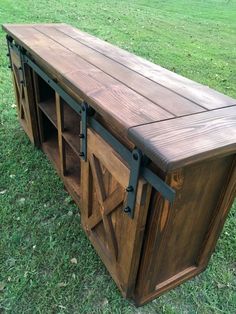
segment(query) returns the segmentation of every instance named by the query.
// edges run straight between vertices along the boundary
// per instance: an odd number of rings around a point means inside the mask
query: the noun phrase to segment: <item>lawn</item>
[[[143,307],[137,309],[129,302],[123,299],[111,278],[81,229],[79,212],[64,189],[63,185],[49,162],[39,150],[34,149],[17,122],[11,79],[6,53],[5,34],[0,30],[0,268],[0,313],[171,313],[236,313],[236,203],[232,208],[214,254],[205,272]],[[63,22],[68,23],[137,54],[174,71],[236,98],[236,0],[158,0],[102,1],[82,0],[78,1],[66,0],[31,1],[0,0],[0,23]]]

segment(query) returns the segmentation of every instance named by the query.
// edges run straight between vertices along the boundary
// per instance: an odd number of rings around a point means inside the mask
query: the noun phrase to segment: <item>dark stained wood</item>
[[[236,158],[234,155],[234,160],[231,168],[228,174],[227,181],[224,186],[218,202],[216,210],[209,229],[207,234],[205,238],[205,241],[202,246],[202,250],[199,256],[198,264],[206,267],[208,262],[215,247],[221,232],[228,213],[232,205],[235,198],[236,192]]]
[[[43,114],[41,108],[39,108],[39,104],[41,100],[40,97],[40,79],[38,75],[33,71],[32,74],[33,86],[35,102],[36,107],[37,119],[37,124],[39,135],[39,147],[44,141],[44,132],[42,127],[43,123],[43,119],[42,118]]]
[[[96,193],[98,202],[99,204],[99,208],[101,216],[101,219],[103,223],[104,230],[106,234],[106,237],[108,245],[108,249],[110,250],[111,256],[114,262],[117,260],[118,248],[113,226],[111,219],[111,215],[108,215],[105,211],[104,203],[107,198],[105,188],[103,181],[103,176],[101,166],[99,162],[95,156],[91,154],[89,162],[91,166],[95,188]],[[97,225],[93,225],[92,228],[93,228]],[[120,205],[121,201],[120,203],[117,205]]]
[[[80,149],[80,142],[78,137],[80,132],[80,116],[67,104],[62,100],[61,101],[61,110],[63,110],[63,119],[62,124],[63,122],[62,132],[61,130],[62,134],[63,137],[71,147],[77,155],[79,155]],[[38,102],[38,106],[41,110],[49,119],[53,124],[53,125],[57,127],[58,123],[56,107],[55,103],[55,99],[49,99],[42,102]]]
[[[69,25],[63,24],[61,25],[56,25],[55,28],[89,47],[92,48],[119,63],[126,66],[126,67],[147,78],[185,98],[209,110],[215,109],[236,104],[235,100],[216,91],[198,83],[172,72],[158,65],[152,63],[144,59],[117,47],[113,46],[113,45],[81,31]]]
[[[16,102],[19,120],[23,128],[31,141],[35,146],[39,146],[39,136],[37,127],[36,116],[36,109],[34,97],[33,92],[32,77],[32,73],[30,68],[26,64],[24,67],[24,84],[21,82],[23,78],[21,69],[22,65],[19,57],[14,51],[10,49],[10,53],[12,62],[12,74],[13,84]]]
[[[62,102],[64,113],[64,126],[62,132],[62,136],[71,147],[76,154],[79,155],[80,149],[80,143],[79,139],[80,129],[80,116],[67,104],[63,101]]]
[[[64,128],[64,110],[63,105],[61,102],[61,100],[59,94],[56,93],[56,100],[55,98],[56,105],[56,116],[54,119],[56,118],[56,125],[58,132],[58,142],[59,150],[60,166],[60,170],[63,176],[64,175],[66,174],[66,156],[64,138],[63,140],[62,132]],[[55,107],[55,105],[54,103],[52,107]]]
[[[143,254],[141,261],[135,295],[138,304],[142,304],[152,299],[161,294],[168,289],[177,285],[188,278],[193,276],[204,269],[209,259],[210,249],[210,242],[218,237],[219,219],[224,218],[221,224],[222,225],[227,211],[230,207],[235,194],[235,169],[234,156],[225,157],[195,164],[173,172],[169,174],[166,180],[175,190],[177,194],[175,202],[173,207],[167,202],[162,199],[158,193],[153,193],[149,211],[148,224],[146,230]],[[224,198],[224,206],[217,206]],[[224,190],[227,185],[229,190]]]
[[[38,106],[41,110],[49,119],[53,124],[56,128],[57,126],[57,117],[56,106],[55,99],[48,99],[43,102],[39,102],[38,105]]]
[[[88,130],[88,162],[82,162],[82,199],[81,214],[82,224],[89,238],[125,297],[129,296],[135,284],[139,256],[141,252],[142,240],[147,211],[150,195],[150,189],[144,181],[140,179],[137,195],[137,203],[135,209],[135,216],[132,220],[123,212],[124,202],[126,196],[125,189],[128,183],[129,177],[129,170],[125,164],[119,157],[116,152],[93,131]]]
[[[174,203],[170,204],[141,177],[139,179],[133,220],[123,210],[127,196],[126,188],[130,177],[130,168],[118,153],[91,128],[88,122],[87,161],[82,161],[79,156],[80,148],[79,136],[81,125],[80,116],[45,82],[25,64],[24,69],[26,82],[24,86],[20,83],[21,77],[19,70],[21,65],[19,57],[15,52],[11,51],[13,66],[12,75],[19,119],[25,131],[33,143],[38,143],[53,164],[68,191],[80,209],[82,225],[88,237],[124,296],[133,299],[137,305],[142,305],[199,273],[205,269],[211,256],[236,193],[236,109],[235,100],[175,74],[151,63],[64,24],[39,24],[35,25],[5,25],[4,29],[21,45],[26,48],[32,59],[68,93],[78,102],[87,101],[96,111],[93,117],[107,129],[121,142],[131,150],[136,146],[151,159],[150,168],[177,192]]]
[[[229,107],[208,112],[157,123],[154,123],[129,129],[129,136],[161,169],[165,170],[173,169],[196,162],[200,160],[204,160],[212,156],[216,157],[235,152],[236,148],[236,106]]]
[[[87,101],[112,124],[117,124],[122,132],[126,134],[128,128],[132,126],[154,121],[166,119],[173,117],[173,115],[113,78],[102,71],[98,68],[92,65],[77,55],[40,32],[33,28],[28,27],[24,28],[9,26],[8,30],[29,52],[33,53],[35,59],[40,63],[46,65],[48,71],[54,75],[59,80],[65,83]]]
[[[177,94],[147,78],[119,63],[81,43],[68,35],[55,28],[39,25],[34,28],[50,38],[59,43],[82,58],[95,66],[112,77],[123,83],[130,88],[169,112],[174,115],[179,116],[200,112],[205,111],[205,109],[188,100],[184,97],[180,96]]]

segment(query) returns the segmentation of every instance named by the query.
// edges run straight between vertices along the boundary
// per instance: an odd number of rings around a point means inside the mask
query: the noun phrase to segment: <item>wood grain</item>
[[[35,26],[36,29],[55,41],[62,45],[91,64],[92,64],[104,72],[151,101],[160,107],[166,110],[176,116],[180,116],[205,111],[205,109],[201,107],[181,96],[145,77],[116,61],[78,41],[72,37],[68,33],[66,34],[55,28],[39,25],[41,26]]]
[[[63,82],[91,104],[103,116],[113,124],[117,125],[125,134],[128,128],[132,126],[170,118],[175,116],[158,106],[135,91],[129,88],[124,84],[110,76],[52,39],[31,27],[20,28],[12,26],[8,26],[8,30],[29,52],[33,54],[34,58],[55,77],[61,82]]]
[[[225,108],[198,114],[192,116],[184,117],[172,120],[149,124],[144,126],[138,126],[129,130],[129,136],[143,151],[155,163],[162,169],[166,171],[194,163],[198,161],[227,154],[234,153],[236,149],[236,106]]]
[[[102,40],[89,34],[83,32],[69,25],[64,24],[54,27],[80,42],[98,51],[108,57],[141,75],[170,90],[196,104],[210,110],[228,106],[235,105],[236,103],[235,99],[224,95],[208,87],[193,81],[146,60]]]
[[[172,205],[166,200],[141,177],[139,178],[133,219],[124,213],[123,209],[127,196],[126,188],[130,177],[130,167],[114,149],[88,126],[87,133],[87,162],[83,161],[79,158],[80,146],[79,134],[81,125],[79,116],[57,93],[26,65],[24,66],[25,84],[20,83],[20,59],[12,50],[13,76],[19,118],[27,134],[33,142],[38,138],[42,149],[53,163],[67,190],[80,208],[82,225],[88,237],[124,296],[131,298],[140,306],[201,272],[207,265],[235,196],[236,190],[236,109],[235,100],[168,71],[162,68],[64,24],[5,25],[4,29],[15,38],[18,43],[24,46],[35,61],[46,72],[67,92],[79,102],[86,100],[96,111],[93,118],[99,121],[120,141],[126,145],[130,150],[137,146],[152,160],[151,169],[176,191],[176,197]]]
[[[135,215],[134,219],[130,219],[123,211],[124,201],[126,196],[125,189],[128,183],[129,177],[129,169],[122,160],[110,146],[95,133],[88,128],[88,162],[82,162],[82,201],[81,214],[83,226],[89,238],[119,287],[123,294],[128,297],[134,289],[141,250],[144,229],[151,190],[144,181],[140,178],[138,186],[137,197],[137,202],[135,208]]]
[[[211,253],[224,221],[227,213],[235,196],[235,170],[234,155],[198,163],[169,173],[165,180],[176,190],[176,198],[172,208],[169,203],[162,199],[158,193],[154,191],[151,199],[140,267],[138,275],[138,279],[134,296],[138,304],[143,304],[200,272],[205,268],[209,260]]]
[[[19,120],[23,128],[31,141],[35,146],[39,146],[39,136],[36,119],[36,106],[33,91],[32,74],[32,70],[26,65],[22,65],[19,56],[10,48],[10,54],[12,66],[12,74],[13,84]],[[21,74],[24,73],[24,75]]]

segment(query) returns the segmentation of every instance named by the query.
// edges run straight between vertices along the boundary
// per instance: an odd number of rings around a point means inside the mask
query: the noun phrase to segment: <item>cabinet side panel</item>
[[[166,290],[197,274],[205,268],[211,254],[212,248],[207,249],[209,253],[208,255],[206,250],[208,238],[211,238],[211,242],[215,243],[219,235],[219,228],[215,228],[214,225],[218,224],[219,217],[226,217],[226,213],[232,204],[235,192],[230,193],[229,200],[224,205],[224,200],[227,196],[228,190],[235,186],[235,179],[231,179],[235,174],[235,165],[234,160],[235,156],[228,156],[224,158],[211,160],[203,163],[199,163],[179,170],[172,173],[167,176],[167,181],[177,191],[175,204],[171,208],[169,203],[163,200],[158,193],[153,192],[149,210],[148,222],[142,256],[136,288],[135,298],[138,304],[144,303],[157,296]]]

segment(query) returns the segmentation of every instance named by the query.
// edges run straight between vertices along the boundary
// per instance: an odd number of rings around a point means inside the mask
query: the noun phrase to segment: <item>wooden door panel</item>
[[[16,102],[19,120],[24,130],[27,134],[30,139],[34,144],[38,144],[38,135],[36,119],[36,115],[34,98],[33,89],[32,77],[30,68],[26,64],[23,68],[19,55],[11,49],[10,50],[11,59],[12,65],[12,75]]]
[[[137,195],[134,218],[133,220],[126,214],[123,211],[126,199],[126,193],[125,189],[128,185],[130,171],[127,165],[113,149],[93,131],[88,130],[88,149],[87,162],[82,162],[82,208],[81,212],[82,224],[90,240],[122,292],[126,297],[131,294],[134,287],[139,260],[147,211],[149,203],[151,188],[143,179],[139,180]]]

